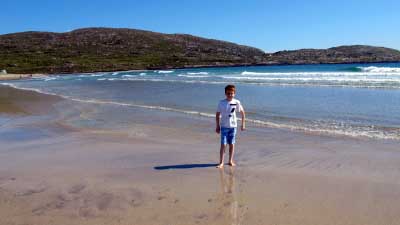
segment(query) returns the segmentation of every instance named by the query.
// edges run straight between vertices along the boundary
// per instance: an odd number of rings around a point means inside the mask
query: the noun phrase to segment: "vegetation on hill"
[[[369,62],[379,62],[400,61],[400,51],[388,48],[365,46],[343,46],[327,49],[304,49],[292,51],[282,51],[270,54],[266,53],[259,49],[218,40],[209,39],[183,34],[165,34],[147,31],[131,29],[101,28],[85,28],[63,33],[39,32],[26,32],[0,35],[0,69],[5,69],[10,73],[63,73],[109,71],[115,71],[139,69],[160,69],[194,67],[281,64],[334,63]]]
[[[383,62],[400,62],[400,51],[393,49],[381,47],[377,47],[362,45],[352,45],[350,46],[343,46],[335,47],[327,49],[304,49],[289,51],[280,51],[269,55],[265,58],[269,63],[276,64],[310,64],[333,63],[360,63]]]

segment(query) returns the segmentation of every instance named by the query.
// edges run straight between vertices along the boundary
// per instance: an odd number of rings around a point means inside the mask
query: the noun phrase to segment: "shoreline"
[[[400,140],[396,134],[380,133],[376,133],[373,135],[362,133],[346,133],[341,130],[329,130],[315,129],[305,126],[299,126],[275,123],[273,122],[264,121],[252,118],[247,118],[247,122],[256,129],[271,129],[298,133],[300,134],[327,137],[341,138],[359,140],[391,141],[395,142]],[[178,109],[160,106],[125,103],[120,102],[96,100],[87,100],[54,94],[40,91],[39,89],[26,88],[14,86],[15,85],[7,83],[1,84],[0,82],[0,86],[9,87],[16,90],[13,92],[19,93],[17,90],[33,92],[35,96],[38,95],[44,95],[82,103],[90,105],[95,104],[111,106],[127,106],[133,109],[140,110],[155,110],[161,117],[163,113],[172,114],[176,113],[183,117],[195,115],[199,115],[204,120],[215,117],[212,113],[200,112],[189,110]]]
[[[47,75],[42,73],[38,74],[33,74],[30,73],[26,74],[0,74],[0,81],[14,80],[29,79],[35,78],[39,78],[47,76]]]
[[[387,63],[389,64],[396,63],[400,63],[400,61],[380,61],[378,62],[344,62],[336,63],[338,62],[326,63],[303,63],[293,64],[283,63],[251,64],[244,64],[222,65],[196,65],[180,67],[159,67],[144,69],[119,70],[102,71],[80,72],[74,71],[76,72],[45,73],[40,73],[34,74],[36,73],[18,74],[8,74],[0,75],[0,81],[5,80],[11,80],[26,79],[38,77],[51,76],[55,75],[80,74],[102,73],[123,72],[142,72],[154,70],[160,70],[183,69],[190,69],[213,68],[218,68],[241,67],[246,67],[279,66],[291,66],[314,65],[335,65],[344,64],[348,65],[353,64],[364,64],[368,65],[373,64]],[[10,78],[3,79],[3,75],[5,77],[10,75]]]

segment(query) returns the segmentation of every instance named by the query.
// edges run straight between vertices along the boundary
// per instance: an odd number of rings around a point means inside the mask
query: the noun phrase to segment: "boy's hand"
[[[216,133],[220,134],[218,133],[220,133],[220,127],[218,125],[216,128]]]
[[[241,131],[247,130],[246,129],[245,125],[241,125]]]

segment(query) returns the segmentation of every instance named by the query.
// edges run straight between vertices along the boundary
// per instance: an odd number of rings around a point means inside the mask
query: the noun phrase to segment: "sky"
[[[91,27],[131,28],[164,33],[182,33],[214,39],[222,40],[255,47],[267,52],[272,52],[305,48],[328,48],[343,45],[359,44],[388,47],[400,50],[400,0],[337,0],[333,1],[325,0],[279,0],[272,1],[266,0],[142,0],[114,0],[110,1],[100,0],[93,1],[75,0],[1,0],[0,27],[0,34],[31,31],[67,32],[78,28]]]

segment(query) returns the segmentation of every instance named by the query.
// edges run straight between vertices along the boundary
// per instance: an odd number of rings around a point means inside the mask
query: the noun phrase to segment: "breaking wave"
[[[370,66],[368,67],[356,67],[358,68],[362,71],[364,72],[377,73],[399,73],[400,75],[400,68],[396,67],[380,67]]]

